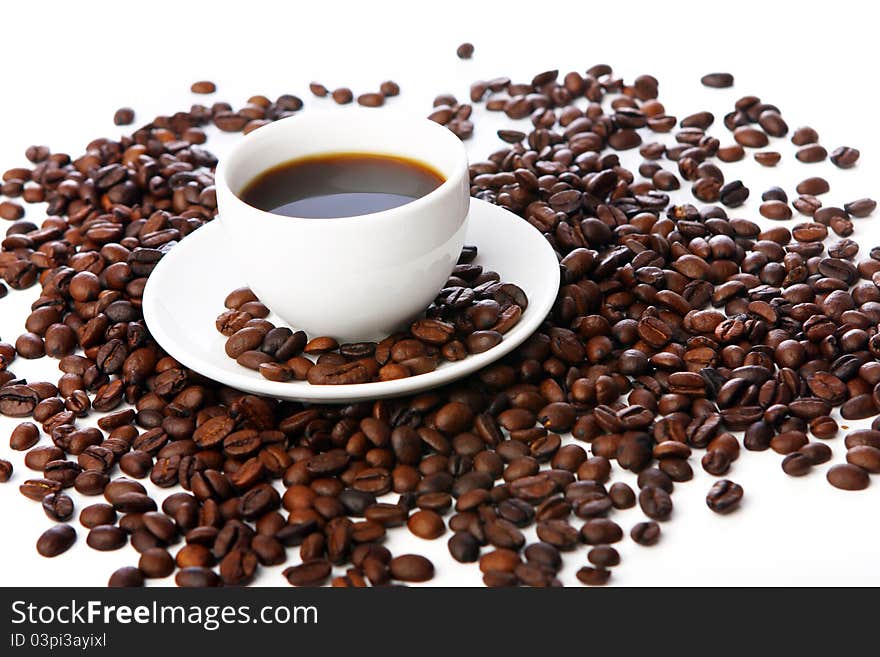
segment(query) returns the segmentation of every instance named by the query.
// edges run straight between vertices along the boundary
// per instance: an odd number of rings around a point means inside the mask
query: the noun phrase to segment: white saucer
[[[552,308],[559,288],[559,266],[555,254],[543,235],[521,218],[497,206],[471,198],[470,215],[465,243],[478,246],[477,263],[500,274],[503,280],[517,284],[527,293],[529,303],[518,324],[505,335],[503,341],[492,349],[452,363],[444,362],[433,372],[397,380],[362,384],[320,386],[298,381],[274,382],[236,363],[224,351],[225,337],[215,329],[215,319],[224,311],[224,299],[230,291],[246,283],[232,264],[236,260],[227,254],[232,247],[218,222],[211,222],[188,236],[165,255],[149,277],[143,297],[143,313],[149,330],[165,351],[184,365],[216,381],[249,393],[294,401],[341,403],[413,394],[443,385],[467,375],[501,358],[523,342],[539,327]],[[279,327],[285,324],[277,316],[267,318]]]

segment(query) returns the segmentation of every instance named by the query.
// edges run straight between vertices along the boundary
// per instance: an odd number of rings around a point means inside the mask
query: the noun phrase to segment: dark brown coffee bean
[[[163,578],[168,576],[174,572],[175,568],[175,563],[173,558],[167,550],[161,547],[155,547],[144,551],[141,555],[139,560],[138,567],[144,577],[151,578]]]
[[[830,159],[837,167],[844,169],[850,168],[856,164],[860,156],[860,153],[858,149],[845,146],[842,146],[835,149],[831,154]]]
[[[797,185],[796,190],[798,194],[816,196],[826,193],[830,190],[830,185],[825,179],[818,177],[811,177],[803,180]]]
[[[52,527],[44,532],[39,538],[36,545],[36,549],[41,556],[48,557],[55,557],[65,552],[73,545],[76,540],[76,531],[70,525],[64,524],[60,524]]]
[[[819,140],[819,135],[813,128],[805,126],[804,127],[800,127],[793,132],[791,140],[794,145],[803,146],[808,144],[817,143]]]
[[[177,586],[182,587],[203,588],[220,586],[221,582],[220,577],[213,571],[209,568],[205,567],[190,566],[181,568],[175,576],[175,582]]]
[[[851,216],[859,218],[865,217],[871,214],[875,209],[877,204],[875,200],[868,198],[862,198],[845,204],[844,207],[845,211]]]
[[[620,561],[620,556],[617,550],[611,546],[601,545],[592,548],[588,553],[587,558],[596,568],[607,568],[619,565]]]
[[[40,501],[48,495],[59,493],[63,485],[58,481],[45,478],[47,479],[29,479],[19,486],[20,492],[26,497],[35,501]]]
[[[609,497],[616,509],[625,509],[633,507],[636,502],[636,496],[632,489],[626,484],[622,482],[616,482],[609,488]]]
[[[880,472],[880,449],[866,445],[859,445],[848,449],[846,456],[847,462],[858,467],[867,472],[876,474]]]
[[[716,482],[712,487],[706,497],[706,501],[709,508],[717,513],[727,513],[738,507],[743,495],[743,490],[741,486],[729,480],[724,479]]]
[[[660,526],[656,522],[650,521],[638,523],[634,525],[630,533],[632,540],[641,545],[646,546],[651,546],[656,544],[659,540],[661,532]]]
[[[474,45],[468,42],[466,42],[459,45],[456,50],[456,54],[459,59],[469,59],[473,56],[474,50]]]
[[[469,532],[457,532],[448,540],[448,548],[451,555],[455,560],[464,563],[476,562],[479,558],[480,552],[480,545],[476,538]]]
[[[87,543],[91,548],[101,551],[110,551],[118,549],[125,545],[127,539],[125,533],[118,527],[110,525],[99,525],[91,529],[87,537]]]
[[[434,575],[434,565],[427,559],[419,555],[409,554],[396,557],[392,559],[389,565],[392,576],[396,579],[407,582],[423,582],[432,579]]]
[[[757,148],[762,148],[767,146],[769,142],[767,134],[755,128],[744,126],[734,129],[734,138],[738,144],[746,147]]]
[[[108,587],[113,588],[129,588],[140,587],[144,585],[144,573],[139,569],[131,566],[127,566],[118,569],[111,574],[108,583]]]
[[[4,459],[0,459],[0,483],[8,482],[12,475],[13,471],[13,467],[12,463]]]
[[[701,82],[704,86],[716,88],[727,88],[733,86],[734,82],[734,78],[732,74],[728,73],[709,73],[701,77]]]
[[[647,486],[640,491],[639,496],[639,504],[645,514],[650,518],[657,520],[666,520],[671,515],[673,507],[671,498],[665,490],[652,486]]]
[[[789,453],[783,460],[781,466],[784,472],[791,476],[802,476],[806,474],[812,469],[813,463],[810,457],[800,451]]]
[[[73,501],[67,494],[60,493],[51,493],[42,498],[42,503],[43,509],[49,518],[58,522],[65,522],[73,516],[74,508]]]
[[[128,125],[134,122],[135,114],[134,110],[128,107],[124,107],[119,109],[115,112],[113,120],[114,124],[119,126]]]
[[[89,529],[99,525],[111,525],[115,522],[117,517],[115,509],[111,505],[99,503],[85,507],[81,510],[79,518],[80,524]]]
[[[829,469],[826,476],[831,485],[842,490],[861,490],[867,487],[870,482],[867,472],[863,469],[850,463],[834,465]]]
[[[811,163],[820,162],[826,159],[828,155],[827,150],[819,144],[809,144],[798,149],[796,157],[800,162]]]
[[[412,533],[421,538],[430,540],[435,539],[441,536],[445,533],[445,526],[442,517],[434,511],[428,510],[420,510],[410,516],[407,522],[408,527]]]
[[[20,451],[28,450],[35,445],[39,440],[39,430],[36,425],[30,422],[22,422],[13,430],[10,436],[10,446],[13,450]]]
[[[577,571],[576,576],[578,580],[584,584],[592,586],[598,586],[607,584],[610,578],[610,571],[601,568],[583,567]]]
[[[762,151],[754,153],[754,160],[765,167],[773,167],[781,161],[782,155],[776,151]]]

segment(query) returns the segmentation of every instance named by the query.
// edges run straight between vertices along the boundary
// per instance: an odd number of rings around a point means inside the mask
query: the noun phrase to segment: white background
[[[133,106],[139,122],[207,100],[189,93],[190,82],[207,77],[218,82],[216,98],[240,105],[252,94],[296,93],[306,101],[306,111],[332,107],[332,101],[311,98],[306,84],[314,78],[329,87],[350,86],[357,93],[376,90],[384,78],[399,81],[402,95],[390,102],[417,115],[427,115],[435,93],[453,92],[465,101],[470,81],[504,74],[523,82],[542,69],[579,70],[604,61],[629,80],[644,72],[657,76],[667,112],[680,116],[707,108],[719,119],[710,131],[724,143],[733,141],[719,120],[739,95],[754,94],[780,106],[790,126],[813,125],[829,151],[842,143],[858,147],[864,153],[857,169],[842,173],[829,164],[798,164],[788,140],[774,140],[772,147],[784,152],[784,164],[767,171],[750,162],[724,168],[729,180],[742,176],[756,201],[765,187],[779,183],[792,194],[796,182],[810,175],[823,175],[833,183],[826,205],[878,194],[879,133],[868,128],[876,113],[876,24],[863,2],[739,3],[680,2],[568,3],[566,14],[538,15],[547,5],[531,2],[325,2],[321,3],[50,2],[6,3],[2,14],[0,132],[0,169],[25,164],[23,149],[35,142],[78,155],[92,138],[120,134],[111,119],[117,106]],[[878,559],[880,481],[856,494],[835,490],[824,479],[825,465],[800,480],[783,475],[775,452],[744,453],[728,475],[747,490],[742,509],[724,518],[708,511],[703,500],[712,480],[693,457],[694,481],[676,485],[675,512],[658,546],[643,549],[627,539],[618,546],[624,560],[611,581],[623,585],[880,585]],[[7,438],[16,421],[0,417],[0,457],[12,459],[17,469],[11,482],[0,487],[0,585],[103,584],[116,567],[136,564],[137,554],[129,547],[109,554],[90,551],[78,523],[79,541],[68,554],[52,560],[40,558],[33,549],[37,536],[51,524],[37,504],[22,497],[16,489],[27,474],[19,454],[9,451]],[[430,543],[395,529],[388,540],[393,552],[415,551],[430,556],[438,567],[434,585],[472,585],[481,582],[476,565],[460,565],[449,559],[444,538]],[[0,338],[12,343],[22,327],[37,288],[0,300]],[[476,109],[476,135],[468,145],[473,161],[502,146],[493,131],[512,122]],[[33,380],[58,378],[55,361],[14,362],[15,373]],[[735,88],[715,91],[701,87],[699,76],[717,69],[736,74]],[[864,255],[880,238],[876,217],[857,221],[856,235]],[[562,580],[576,584],[573,572],[586,563],[585,550],[567,555]],[[454,48],[466,39],[477,46],[473,61],[458,61]],[[259,584],[284,584],[279,568],[262,569]],[[632,510],[612,515],[627,531],[641,514]],[[839,463],[845,453],[842,434],[829,442]],[[759,220],[754,201],[732,214]],[[229,138],[207,144],[221,154]],[[40,210],[30,209],[27,218],[40,222]],[[635,485],[626,472],[614,475]],[[77,497],[77,511],[88,503]]]

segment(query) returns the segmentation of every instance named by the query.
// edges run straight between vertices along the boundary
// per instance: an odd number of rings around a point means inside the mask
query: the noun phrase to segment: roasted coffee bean
[[[441,536],[445,533],[445,526],[442,517],[434,511],[430,510],[420,510],[411,515],[406,523],[412,533],[421,538],[430,540],[435,539]]]
[[[701,77],[701,82],[704,86],[716,88],[727,88],[733,86],[734,82],[734,78],[732,74],[728,73],[709,73]]]
[[[60,524],[52,527],[44,532],[39,538],[36,545],[36,549],[41,556],[48,557],[55,557],[67,551],[73,544],[76,540],[76,531],[70,525],[64,524]]]
[[[644,546],[651,546],[656,544],[659,540],[661,531],[660,527],[656,522],[650,521],[637,523],[631,530],[630,535],[633,541]]]
[[[832,451],[827,445],[820,443],[810,443],[798,449],[798,453],[806,456],[810,461],[812,465],[818,465],[829,461],[832,457]]]
[[[114,124],[119,126],[128,125],[134,122],[135,114],[134,110],[127,107],[116,110],[113,120]]]
[[[460,44],[456,50],[456,54],[459,59],[469,59],[473,56],[474,50],[474,45],[468,42]]]
[[[790,453],[783,459],[781,466],[784,472],[791,476],[801,476],[807,474],[814,465],[810,457],[799,451]]]
[[[807,163],[813,163],[825,160],[828,155],[827,150],[819,144],[809,144],[797,149],[796,157],[799,161]]]
[[[830,189],[829,183],[825,179],[818,177],[812,177],[803,180],[797,185],[796,190],[799,194],[806,195],[817,196],[828,192]]]
[[[717,513],[727,513],[738,507],[743,495],[743,490],[741,486],[729,480],[723,479],[714,483],[706,497],[706,501],[709,508]]]
[[[67,494],[60,493],[51,493],[42,498],[42,506],[47,516],[51,519],[60,522],[65,522],[73,516],[74,508],[73,501]]]
[[[175,569],[175,563],[173,558],[166,549],[159,547],[155,547],[144,551],[141,555],[138,564],[138,568],[142,572],[144,577],[151,578],[163,578],[172,574]]]
[[[846,456],[847,462],[860,468],[870,473],[880,473],[880,449],[866,445],[859,445],[848,449]]]
[[[117,517],[115,509],[111,505],[100,503],[93,504],[82,509],[80,513],[79,520],[83,526],[90,529],[99,525],[111,525],[115,522]]]
[[[20,492],[26,497],[35,501],[40,501],[48,495],[59,493],[62,487],[62,482],[48,479],[29,479],[19,486]]]
[[[22,422],[15,428],[10,436],[9,444],[13,450],[22,451],[27,450],[34,446],[39,440],[39,430],[36,425],[30,422]]]
[[[754,160],[763,166],[772,167],[779,163],[782,157],[780,153],[776,151],[762,151],[754,153]]]
[[[856,164],[860,156],[860,150],[846,146],[842,146],[835,149],[831,154],[830,159],[837,167],[844,169],[850,168]]]
[[[474,562],[478,560],[480,553],[480,545],[476,538],[469,532],[457,532],[448,540],[448,548],[451,555],[455,560],[464,563]]]
[[[842,490],[861,490],[867,487],[870,482],[868,473],[860,467],[851,463],[834,465],[829,469],[826,476],[831,485]]]
[[[411,554],[407,554],[393,558],[389,564],[391,575],[396,579],[407,582],[423,582],[432,579],[434,575],[434,566],[429,560],[422,556]]]
[[[112,573],[108,581],[108,587],[113,588],[127,588],[140,587],[144,585],[144,573],[138,568],[127,566],[118,569]]]
[[[587,555],[589,561],[598,568],[607,568],[619,565],[620,561],[620,557],[618,551],[613,547],[605,545],[601,545],[592,548]]]
[[[671,498],[665,490],[652,486],[647,486],[641,490],[638,497],[640,506],[645,515],[655,520],[664,520],[668,519],[672,512],[673,507]]]
[[[125,532],[118,527],[110,525],[100,525],[90,529],[87,539],[87,543],[91,548],[101,551],[112,551],[120,548],[125,544],[127,540]]]
[[[199,81],[192,83],[190,89],[192,93],[201,94],[210,94],[216,92],[216,86],[214,82],[208,81]]]
[[[636,496],[632,489],[626,484],[622,482],[616,482],[609,488],[609,496],[615,509],[625,509],[633,507],[636,502]]]
[[[175,582],[178,587],[187,587],[200,588],[220,586],[221,582],[220,577],[208,567],[184,567],[179,570],[175,576]]]
[[[601,568],[583,567],[577,571],[576,576],[578,580],[587,585],[594,586],[604,585],[607,584],[610,578],[610,571]]]

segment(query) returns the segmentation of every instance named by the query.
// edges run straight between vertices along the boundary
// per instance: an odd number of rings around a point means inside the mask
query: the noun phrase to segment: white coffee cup
[[[277,121],[248,134],[219,164],[215,175],[219,218],[238,257],[234,264],[259,299],[293,328],[305,330],[309,336],[328,335],[345,342],[380,339],[405,326],[428,306],[449,277],[463,246],[469,207],[468,160],[462,142],[447,129],[427,119],[402,116],[390,110],[354,109],[343,111],[314,112]],[[370,214],[338,218],[302,218],[283,216],[258,209],[244,202],[238,195],[255,177],[276,165],[302,157],[334,153],[361,153],[400,156],[423,162],[441,173],[446,180],[433,191],[400,207]]]

